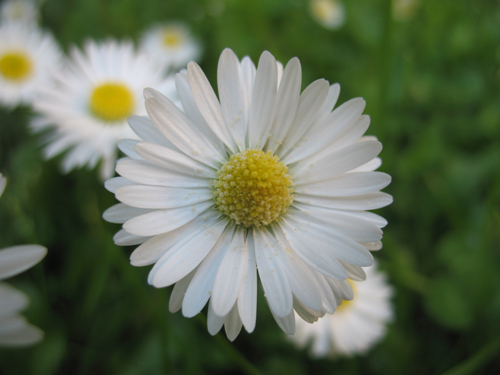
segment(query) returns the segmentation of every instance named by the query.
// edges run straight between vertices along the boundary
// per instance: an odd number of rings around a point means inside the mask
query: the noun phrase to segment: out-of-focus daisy
[[[344,24],[345,18],[345,12],[343,4],[339,1],[335,0],[310,0],[309,4],[310,12],[314,19],[324,27],[328,29],[335,29],[340,28]]]
[[[39,29],[19,22],[5,22],[0,27],[0,105],[11,107],[21,104],[29,104],[33,99],[40,88],[46,86],[50,80],[51,74],[58,69],[61,55],[56,42],[50,34]]]
[[[399,21],[403,21],[411,18],[415,12],[417,8],[419,1],[417,0],[392,0],[392,12],[394,19]]]
[[[226,49],[219,60],[218,73],[219,100],[199,66],[192,61],[186,70],[176,75],[177,91],[185,112],[154,90],[145,89],[146,105],[150,119],[132,116],[129,124],[143,141],[124,141],[121,147],[129,157],[117,162],[117,172],[122,176],[107,181],[106,186],[121,202],[104,213],[105,220],[125,224],[115,237],[115,243],[123,245],[141,244],[130,257],[134,266],[154,265],[149,276],[149,283],[159,288],[175,284],[170,301],[170,311],[181,310],[186,317],[197,315],[209,300],[208,329],[214,335],[225,324],[228,337],[233,340],[244,326],[249,333],[255,328],[257,295],[257,269],[271,312],[282,329],[292,335],[295,329],[294,308],[309,320],[335,311],[338,299],[348,298],[352,291],[346,278],[363,279],[363,268],[372,264],[371,250],[380,249],[384,219],[363,210],[383,207],[392,201],[391,196],[378,191],[390,183],[390,176],[374,171],[380,164],[381,143],[370,137],[362,137],[370,122],[369,117],[362,114],[365,104],[362,98],[352,99],[332,112],[340,91],[338,84],[330,86],[326,80],[316,80],[301,93],[301,67],[298,58],[291,59],[280,75],[276,59],[268,52],[262,53],[257,70],[248,56],[240,62],[230,49]]]
[[[39,16],[38,6],[33,1],[27,0],[5,0],[0,6],[0,18],[3,22],[8,21],[23,22],[27,24],[36,24],[38,20]]]
[[[22,292],[14,288],[8,284],[0,281],[0,346],[21,346],[34,344],[43,338],[43,332],[38,328],[30,324],[19,312],[27,307],[29,303],[28,297]],[[47,251],[45,247],[38,245],[21,245],[0,250],[0,280],[6,279],[16,275],[30,268],[36,264],[46,255]],[[0,173],[0,197],[5,189],[6,180]]]
[[[182,23],[176,22],[164,23],[166,24],[155,25],[144,33],[139,44],[141,49],[155,58],[168,69],[184,67],[188,62],[198,59],[201,53],[201,47],[198,41],[192,35],[188,27]]]
[[[74,47],[71,51],[71,58],[64,69],[60,71],[52,85],[46,87],[34,103],[34,107],[41,116],[31,125],[35,131],[54,127],[55,131],[45,150],[45,157],[50,158],[71,147],[64,158],[63,165],[64,172],[86,165],[92,169],[102,158],[101,175],[104,180],[112,176],[116,159],[118,139],[136,137],[127,124],[127,118],[134,114],[145,114],[143,92],[144,87],[153,87],[172,97],[175,93],[174,77],[164,78],[160,65],[150,59],[147,54],[136,52],[131,42],[108,41],[102,44],[90,41],[85,44],[83,52]]]
[[[311,354],[316,357],[335,356],[351,356],[357,354],[364,353],[385,336],[388,321],[392,321],[393,311],[390,301],[392,294],[392,288],[387,282],[384,274],[373,266],[366,269],[366,280],[361,282],[351,281],[355,297],[349,301],[344,301],[333,315],[326,315],[311,325],[298,319],[295,335],[290,338],[303,348],[306,344],[311,343]]]

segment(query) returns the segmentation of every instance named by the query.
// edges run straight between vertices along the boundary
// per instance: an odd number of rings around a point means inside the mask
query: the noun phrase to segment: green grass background
[[[296,350],[274,322],[260,291],[256,332],[249,334],[243,331],[233,344],[221,333],[212,338],[207,332],[204,314],[189,320],[166,310],[170,289],[155,289],[146,284],[148,268],[133,268],[127,260],[132,249],[116,247],[111,238],[120,226],[104,222],[100,215],[116,201],[91,170],[76,170],[65,176],[60,174],[60,158],[46,162],[41,159],[40,138],[29,133],[30,108],[0,109],[0,171],[10,179],[0,203],[0,248],[23,243],[41,243],[50,249],[44,262],[10,282],[31,295],[31,305],[24,315],[47,333],[43,343],[24,349],[0,349],[0,374],[121,374],[125,375],[154,374],[438,374],[455,375],[500,373],[500,89],[500,2],[496,0],[422,0],[412,18],[402,22],[392,20],[390,0],[345,0],[346,24],[338,31],[325,30],[310,17],[305,0],[206,0],[46,0],[42,7],[42,24],[53,32],[64,48],[89,38],[137,38],[146,27],[156,21],[183,19],[205,45],[200,64],[215,86],[217,58],[225,47],[230,47],[241,57],[248,54],[255,62],[265,48],[283,62],[297,55],[302,63],[304,86],[321,77],[342,84],[339,104],[359,95],[367,100],[366,112],[373,119],[368,134],[376,135],[384,144],[382,170],[391,174],[394,182],[385,190],[394,196],[394,203],[378,212],[390,221],[385,231],[384,249],[375,255],[396,291],[393,301],[396,317],[383,341],[365,356],[332,361],[309,359],[306,350]]]

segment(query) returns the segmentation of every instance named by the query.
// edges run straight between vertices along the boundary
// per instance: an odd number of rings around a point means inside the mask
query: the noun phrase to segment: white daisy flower
[[[316,357],[337,356],[350,356],[365,352],[385,336],[387,325],[393,318],[393,311],[390,301],[393,292],[392,287],[388,284],[384,273],[377,271],[376,266],[366,268],[366,281],[360,282],[351,282],[355,297],[349,301],[344,301],[333,315],[327,315],[312,324],[298,319],[295,335],[290,337],[302,348],[311,342],[311,354]]]
[[[134,114],[141,115],[145,114],[142,92],[144,87],[154,87],[172,98],[175,93],[174,77],[164,78],[161,67],[150,59],[147,54],[136,52],[131,42],[108,41],[103,43],[90,41],[85,44],[83,51],[73,48],[71,52],[71,57],[64,69],[59,72],[54,83],[45,88],[34,103],[34,107],[41,116],[31,125],[35,132],[55,126],[55,132],[45,150],[45,158],[50,158],[70,148],[63,161],[63,171],[67,172],[76,167],[87,166],[93,169],[101,158],[101,175],[104,180],[112,176],[116,159],[118,139],[135,137],[127,123],[127,118]]]
[[[140,41],[140,49],[149,54],[156,59],[168,69],[182,67],[192,60],[196,60],[200,57],[201,51],[201,47],[199,43],[192,35],[188,27],[180,22],[170,22],[165,24],[156,25],[146,31],[143,35]]]
[[[6,22],[0,26],[0,105],[11,107],[21,104],[30,104],[40,88],[44,87],[49,83],[51,74],[59,69],[60,51],[54,39],[50,34],[39,29],[19,22]]]
[[[340,28],[344,24],[345,20],[345,12],[343,4],[339,1],[335,0],[310,0],[309,4],[310,12],[313,18],[320,24],[324,27],[331,30]]]
[[[27,0],[7,0],[2,3],[0,7],[0,19],[3,21],[8,21],[23,22],[27,24],[35,24],[38,22],[39,14],[38,7],[33,1]]]
[[[27,321],[19,312],[27,307],[29,303],[28,297],[22,292],[4,282],[0,282],[0,345],[5,346],[21,346],[34,344],[43,338],[43,332],[38,328],[28,323]],[[47,251],[45,247],[38,245],[21,245],[0,250],[0,280],[12,277],[30,268],[39,262],[46,255]],[[6,179],[0,173],[0,197],[5,189]]]
[[[392,0],[392,14],[394,19],[398,21],[402,21],[410,19],[414,15],[419,4],[419,0]]]
[[[361,98],[351,100],[332,112],[339,94],[339,84],[330,86],[326,80],[315,81],[301,93],[301,67],[298,58],[291,59],[280,76],[276,59],[268,52],[262,53],[257,70],[248,56],[240,62],[229,48],[221,54],[218,69],[219,100],[200,67],[194,62],[176,76],[177,91],[185,112],[154,90],[145,89],[146,107],[150,118],[132,117],[129,123],[142,141],[123,141],[120,146],[129,157],[117,162],[117,172],[122,176],[107,181],[106,186],[122,202],[105,211],[105,220],[125,224],[114,238],[118,245],[140,245],[131,255],[131,263],[136,266],[153,265],[148,282],[158,288],[175,284],[170,300],[170,311],[182,310],[185,317],[197,315],[208,301],[208,330],[213,335],[225,324],[228,337],[233,341],[243,326],[251,333],[256,323],[257,269],[271,311],[280,326],[291,335],[294,331],[294,308],[312,319],[336,311],[336,296],[347,297],[350,288],[346,278],[363,278],[363,268],[373,263],[370,251],[380,249],[384,219],[363,210],[380,208],[392,202],[391,196],[378,191],[390,183],[390,175],[373,171],[381,164],[377,156],[383,147],[375,139],[362,136],[370,123],[369,117],[362,114],[365,104]]]

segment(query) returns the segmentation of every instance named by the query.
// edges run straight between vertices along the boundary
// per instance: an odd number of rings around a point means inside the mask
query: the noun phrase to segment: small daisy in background
[[[49,84],[52,74],[60,68],[61,53],[57,44],[52,35],[34,26],[19,22],[5,22],[0,25],[0,105],[11,108],[21,104],[30,104],[40,88],[45,87]]]
[[[182,23],[178,22],[171,22],[153,26],[144,33],[140,41],[139,48],[156,59],[170,71],[178,68],[185,67],[188,62],[198,60],[201,54],[201,45],[192,35],[190,29]]]
[[[28,24],[37,24],[39,17],[39,12],[38,5],[34,1],[26,0],[8,0],[3,2],[0,6],[0,19],[2,22],[9,21],[20,22]]]
[[[362,114],[366,102],[360,98],[353,99],[333,110],[341,88],[322,79],[312,82],[301,94],[302,73],[299,59],[292,58],[280,74],[277,60],[267,51],[262,54],[257,69],[247,56],[241,62],[229,48],[221,54],[218,67],[218,98],[200,67],[194,62],[176,76],[176,87],[184,112],[155,90],[145,89],[146,107],[150,118],[133,116],[129,122],[141,141],[125,140],[120,143],[127,157],[119,161],[116,170],[122,176],[106,181],[106,187],[122,202],[105,211],[104,217],[108,222],[123,223],[123,229],[114,236],[118,245],[140,245],[131,255],[132,266],[154,265],[147,281],[157,288],[174,285],[169,306],[171,313],[182,309],[183,316],[192,317],[198,314],[208,302],[208,331],[215,335],[224,325],[229,339],[234,340],[243,326],[250,333],[256,328],[257,270],[271,311],[279,326],[290,335],[295,331],[294,308],[305,319],[312,321],[336,310],[338,302],[351,296],[352,290],[347,278],[362,279],[365,275],[363,269],[374,262],[370,251],[381,249],[382,228],[387,224],[386,219],[365,211],[382,207],[392,203],[392,197],[379,191],[390,183],[390,175],[373,171],[381,165],[378,155],[383,146],[373,137],[362,137],[370,123],[369,117]]]
[[[310,12],[313,18],[320,24],[324,27],[331,30],[340,28],[344,24],[345,20],[345,12],[344,5],[340,1],[334,0],[310,0],[309,5]]]
[[[86,166],[92,170],[101,159],[100,173],[103,180],[113,176],[117,153],[117,143],[119,139],[136,137],[128,125],[126,120],[132,115],[145,115],[144,100],[142,93],[144,87],[154,87],[174,100],[175,90],[173,77],[164,77],[162,66],[150,58],[147,54],[136,51],[132,43],[109,40],[101,43],[88,41],[82,50],[73,47],[65,67],[57,75],[51,85],[47,85],[34,103],[34,108],[40,116],[32,122],[32,130],[37,131],[48,129],[55,130],[49,137],[45,152],[46,158],[51,158],[70,148],[64,157],[62,168],[65,173],[76,167]]]
[[[394,19],[398,21],[404,21],[410,19],[415,13],[419,4],[419,0],[392,0],[392,14]]]
[[[326,315],[311,325],[301,320],[297,320],[296,333],[291,338],[300,348],[310,344],[311,356],[318,357],[351,356],[365,353],[385,336],[387,325],[393,318],[393,310],[390,300],[393,293],[392,287],[388,284],[384,272],[378,271],[375,265],[366,269],[366,281],[350,281],[353,291],[353,299],[344,301],[333,315]]]
[[[21,245],[2,249],[0,251],[0,346],[23,346],[35,344],[43,338],[43,332],[38,328],[30,324],[19,312],[25,309],[29,303],[28,297],[22,292],[13,287],[8,284],[1,281],[21,273],[35,265],[45,257],[47,250],[45,247],[38,245]],[[0,196],[2,195],[6,185],[6,178],[0,174]]]

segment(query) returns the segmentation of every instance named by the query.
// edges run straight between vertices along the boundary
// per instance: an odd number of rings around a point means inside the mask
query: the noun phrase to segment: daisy
[[[42,339],[43,333],[40,329],[28,323],[24,317],[18,313],[27,307],[29,303],[28,297],[22,292],[5,283],[0,281],[0,345],[5,346],[21,346],[34,344]],[[0,280],[12,277],[30,268],[39,262],[47,254],[47,249],[39,245],[21,245],[0,250]],[[0,197],[5,189],[6,180],[0,173]]]
[[[360,353],[364,353],[377,342],[383,338],[386,332],[386,325],[393,319],[393,312],[390,300],[392,293],[392,288],[388,284],[384,273],[379,271],[374,266],[366,268],[366,281],[360,282],[352,281],[352,288],[354,292],[354,299],[350,301],[344,301],[333,315],[326,315],[312,325],[298,319],[295,335],[290,338],[303,348],[307,343],[311,342],[311,354],[316,357],[337,356],[350,356]]]
[[[39,16],[38,8],[33,1],[27,0],[6,0],[0,7],[0,19],[3,21],[7,21],[24,22],[27,24],[36,24],[38,20]]]
[[[394,19],[398,21],[402,21],[410,19],[414,14],[419,4],[419,0],[392,0],[392,14]]]
[[[344,24],[345,18],[345,12],[343,4],[339,1],[335,0],[310,0],[309,4],[311,16],[320,24],[324,27],[331,30],[339,28]]]
[[[5,22],[0,27],[0,105],[11,107],[21,104],[30,104],[40,88],[44,87],[48,84],[51,74],[58,69],[61,54],[55,41],[50,34],[35,27],[19,22]]]
[[[64,69],[59,72],[53,84],[45,88],[34,103],[34,107],[41,116],[33,122],[32,128],[36,131],[54,127],[54,132],[45,151],[46,158],[50,158],[70,148],[63,161],[63,171],[67,172],[76,167],[87,166],[93,169],[101,158],[101,175],[104,180],[112,176],[117,154],[116,146],[119,139],[136,137],[127,124],[127,118],[134,114],[145,114],[142,91],[145,86],[155,87],[171,97],[175,91],[173,78],[164,78],[161,67],[144,54],[136,52],[131,42],[108,41],[103,43],[90,41],[85,44],[83,51],[73,48],[71,52],[71,56]]]
[[[190,31],[187,26],[179,22],[170,22],[165,24],[156,25],[146,31],[143,35],[140,42],[140,48],[145,52],[149,54],[169,69],[183,67],[190,61],[198,59],[201,53],[201,47],[198,41],[192,36]]]
[[[128,156],[117,163],[117,172],[122,176],[107,181],[106,186],[122,202],[106,211],[103,217],[110,222],[125,223],[114,239],[118,245],[140,245],[131,255],[131,263],[136,266],[154,265],[147,280],[157,288],[175,284],[170,300],[170,311],[182,310],[184,316],[191,317],[199,313],[208,301],[208,331],[214,335],[225,325],[228,337],[233,340],[243,327],[251,333],[256,323],[257,270],[270,310],[281,328],[291,335],[294,331],[294,308],[310,320],[335,311],[338,298],[348,297],[350,287],[346,279],[364,277],[363,268],[374,262],[370,250],[380,249],[384,219],[363,210],[383,207],[393,201],[390,196],[378,191],[390,183],[390,175],[373,171],[381,164],[377,156],[383,147],[374,138],[362,136],[369,124],[369,117],[362,114],[365,104],[360,98],[349,101],[332,112],[339,94],[339,84],[330,86],[326,80],[315,81],[301,93],[301,67],[298,59],[293,57],[279,76],[277,62],[269,52],[262,53],[257,70],[248,56],[240,62],[229,48],[221,54],[218,67],[219,100],[200,67],[194,62],[176,76],[177,91],[185,113],[155,90],[145,89],[146,107],[150,118],[132,117],[129,124],[142,141],[123,141],[120,146]]]

